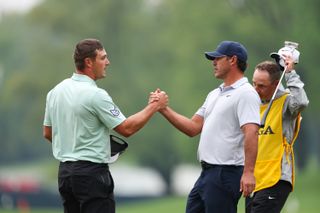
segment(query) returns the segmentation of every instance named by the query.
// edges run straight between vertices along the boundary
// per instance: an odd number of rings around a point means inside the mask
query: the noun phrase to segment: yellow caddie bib
[[[259,131],[258,154],[254,172],[256,179],[256,186],[254,191],[258,191],[262,189],[270,187],[276,184],[280,180],[281,174],[281,168],[282,158],[285,151],[287,158],[288,162],[292,164],[292,168],[294,168],[294,160],[293,151],[292,147],[297,136],[300,128],[300,114],[298,115],[296,128],[294,134],[293,140],[290,145],[286,140],[286,139],[283,135],[282,122],[283,118],[282,117],[283,106],[285,101],[288,94],[286,94],[274,100],[266,120],[264,128],[260,128]],[[261,119],[269,104],[265,104],[260,106],[260,117]],[[294,169],[292,172],[292,182],[294,185]],[[292,155],[292,162],[288,160],[291,153]]]

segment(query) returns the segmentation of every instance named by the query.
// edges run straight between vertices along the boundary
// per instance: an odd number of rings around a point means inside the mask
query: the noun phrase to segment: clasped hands
[[[154,91],[155,92],[150,92],[148,104],[153,104],[157,105],[157,111],[165,109],[168,105],[169,99],[168,101],[168,96],[163,90],[162,92],[159,88]]]

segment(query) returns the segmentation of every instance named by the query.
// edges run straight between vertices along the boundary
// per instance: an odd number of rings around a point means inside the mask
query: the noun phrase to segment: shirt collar
[[[225,87],[223,82],[219,87],[221,91],[228,89],[235,89],[243,85],[244,84],[248,83],[248,81],[247,77],[242,77],[242,78],[236,81],[236,82],[229,86]]]
[[[77,73],[73,73],[73,74],[71,78],[73,80],[83,82],[87,82],[91,84],[96,86],[96,82],[88,76],[86,75],[81,74]]]

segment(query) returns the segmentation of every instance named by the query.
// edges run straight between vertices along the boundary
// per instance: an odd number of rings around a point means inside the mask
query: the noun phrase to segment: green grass
[[[318,213],[320,204],[320,197],[319,193],[320,189],[320,171],[312,167],[302,174],[298,174],[296,178],[296,185],[294,191],[290,195],[281,213]],[[167,212],[172,213],[185,212],[186,197],[169,197],[161,199],[145,202],[132,203],[120,205],[117,209],[117,213],[158,213]],[[245,213],[244,201],[245,202],[243,198],[239,201],[238,210],[239,213]]]
[[[151,200],[147,202],[139,202],[119,205],[116,212],[119,213],[162,213],[166,212],[171,213],[175,213],[184,212],[185,208],[186,197],[165,197],[167,198],[163,198],[155,200]]]
[[[6,210],[0,209],[0,212],[3,213],[63,213],[63,210],[59,210],[45,209],[32,209],[28,211],[29,210]]]
[[[282,213],[318,213],[320,204],[320,197],[319,193],[320,189],[320,171],[315,169],[309,169],[308,171],[297,175],[296,186],[294,192],[290,194]],[[151,199],[147,201],[141,201],[129,203],[123,203],[117,205],[117,213],[164,213],[162,212],[174,213],[185,212],[186,197],[173,197],[169,197],[158,199]],[[61,210],[39,209],[33,209],[29,211],[7,210],[0,209],[0,213],[59,213],[64,212]],[[238,208],[238,212],[241,213],[245,212],[244,209],[244,199],[242,198],[239,203]]]

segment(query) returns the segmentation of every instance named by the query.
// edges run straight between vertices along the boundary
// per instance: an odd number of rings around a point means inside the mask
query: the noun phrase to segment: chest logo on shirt
[[[114,108],[110,110],[111,114],[114,116],[119,116],[120,112],[114,105]]]

